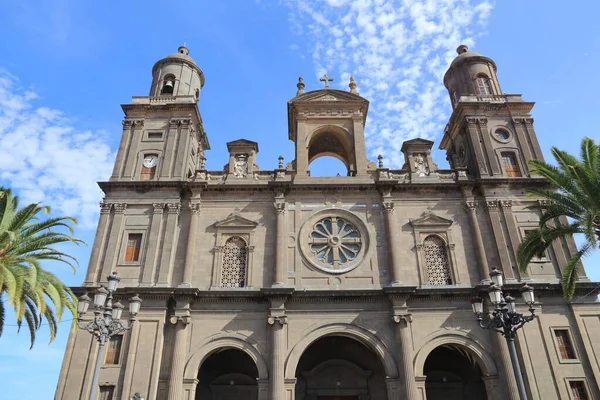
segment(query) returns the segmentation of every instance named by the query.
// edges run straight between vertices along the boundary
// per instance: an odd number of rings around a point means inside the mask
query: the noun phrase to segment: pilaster
[[[384,196],[382,199],[382,208],[385,218],[387,230],[387,237],[389,246],[388,249],[388,263],[391,270],[391,286],[397,286],[402,284],[401,279],[402,270],[401,268],[400,257],[397,253],[401,247],[398,242],[399,235],[397,234],[400,230],[397,220],[394,215],[394,204],[391,197]]]
[[[166,204],[162,203],[152,203],[153,211],[149,232],[149,236],[146,253],[145,264],[143,269],[141,286],[152,286],[154,283],[154,279],[156,272],[156,265],[159,252],[159,248],[158,244],[159,238],[162,228],[163,215]]]
[[[486,157],[484,154],[481,143],[480,136],[479,128],[478,124],[479,118],[475,117],[467,117],[465,118],[467,125],[467,132],[472,149],[475,157],[474,164],[476,171],[473,171],[473,175],[480,176],[490,176],[490,173],[487,166]]]
[[[95,236],[86,276],[83,285],[86,286],[95,286],[95,280],[101,265],[101,255],[104,250],[105,252],[105,245],[107,237],[107,227],[109,227],[110,218],[110,214],[113,204],[101,202],[100,205],[100,214],[99,221]]]
[[[286,286],[287,280],[286,252],[285,231],[286,203],[282,194],[277,196],[274,204],[274,208],[276,213],[276,251],[275,270],[273,287],[281,287]]]
[[[526,272],[520,271],[517,264],[517,252],[520,242],[520,237],[512,211],[512,200],[501,200],[499,202],[508,232],[508,241],[507,246],[509,246],[512,251],[508,252],[512,263],[515,267],[513,277],[517,279],[529,279],[529,274]]]
[[[400,355],[399,362],[402,394],[398,393],[395,397],[390,397],[388,386],[388,398],[401,398],[409,400],[419,400],[413,364],[413,346],[411,330],[412,314],[408,312],[405,299],[392,299],[393,309],[392,319],[395,324],[397,350]]]
[[[504,273],[505,278],[510,281],[515,279],[515,275],[513,270],[511,261],[509,255],[508,248],[510,241],[507,242],[505,236],[503,228],[503,223],[499,213],[499,200],[487,200],[485,206],[490,222],[494,236],[494,240],[498,245],[498,254],[501,265],[501,269]]]
[[[108,243],[105,257],[104,258],[104,264],[101,272],[99,276],[96,276],[96,282],[104,281],[111,273],[116,264],[117,251],[119,246],[119,241],[122,236],[122,231],[124,216],[127,207],[127,203],[115,203],[113,206],[114,212],[113,219],[108,237]]]
[[[184,390],[183,385],[183,378],[185,366],[185,362],[187,357],[188,326],[191,321],[191,317],[188,315],[178,316],[174,315],[169,318],[170,325],[173,325],[174,331],[174,339],[172,361],[169,382],[168,400],[179,400],[183,399],[183,394]]]
[[[201,210],[201,204],[197,201],[191,203],[189,208],[190,220],[185,259],[183,281],[179,286],[182,287],[192,287],[193,271],[195,263],[196,244],[197,238],[197,227],[199,222]]]
[[[481,231],[477,217],[477,201],[470,200],[465,202],[465,208],[469,217],[470,222],[475,243],[475,249],[481,283],[490,283],[489,274],[490,270],[488,264]]]
[[[164,239],[162,243],[162,253],[159,268],[159,278],[158,276],[157,286],[170,286],[172,278],[173,262],[176,249],[175,247],[177,234],[177,223],[181,208],[181,203],[167,203],[167,218]]]

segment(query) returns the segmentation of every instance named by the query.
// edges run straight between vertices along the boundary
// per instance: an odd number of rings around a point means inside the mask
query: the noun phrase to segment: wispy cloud
[[[36,94],[22,86],[16,77],[0,69],[0,184],[9,187],[18,192],[23,202],[41,202],[52,207],[58,214],[74,216],[80,219],[80,225],[87,228],[95,227],[99,202],[102,194],[95,181],[107,179],[110,175],[114,157],[104,132],[95,132],[78,129],[73,121],[58,110],[39,105]]]
[[[455,54],[455,48],[462,43],[472,46],[476,38],[484,29],[493,7],[490,0],[324,0],[309,2],[302,0],[288,0],[284,3],[290,8],[289,16],[293,31],[304,38],[307,52],[312,54],[316,77],[326,72],[337,77],[336,87],[346,89],[351,74],[356,78],[361,95],[371,101],[366,134],[370,157],[375,158],[379,153],[386,157],[386,165],[400,167],[403,163],[400,148],[404,140],[417,137],[433,139],[441,134],[450,112],[449,100],[441,78]]]

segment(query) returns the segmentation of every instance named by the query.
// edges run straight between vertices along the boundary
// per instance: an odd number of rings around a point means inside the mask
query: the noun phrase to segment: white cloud
[[[374,160],[379,153],[383,154],[387,166],[400,167],[404,161],[400,152],[402,141],[416,137],[434,139],[442,133],[450,112],[448,96],[442,81],[445,70],[456,54],[455,49],[460,44],[472,45],[486,23],[493,8],[491,0],[322,0],[311,2],[300,0],[289,0],[285,3],[291,9],[290,17],[296,28],[293,33],[304,36],[302,42],[307,44],[306,53],[312,53],[316,76],[320,76],[325,72],[336,77],[335,87],[346,90],[349,74],[356,78],[362,96],[371,102],[366,134],[370,158]],[[308,82],[307,90],[317,89],[317,84],[312,88]]]
[[[58,110],[38,105],[36,93],[21,87],[18,78],[0,69],[0,185],[12,188],[20,197],[22,203],[41,202],[52,207],[57,215],[68,215],[78,218],[82,227],[93,228],[97,222],[98,203],[101,199],[101,192],[95,181],[105,180],[110,176],[114,155],[108,144],[108,139],[104,132],[95,132],[78,129],[73,121]]]

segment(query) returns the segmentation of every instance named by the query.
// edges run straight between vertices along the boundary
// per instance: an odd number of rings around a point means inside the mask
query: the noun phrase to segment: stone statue
[[[245,155],[238,155],[235,161],[234,169],[233,173],[234,177],[240,178],[244,178],[247,176],[248,170],[248,165],[247,156]]]
[[[419,177],[428,176],[429,174],[429,168],[428,163],[425,156],[423,154],[419,153],[415,155],[415,172]]]

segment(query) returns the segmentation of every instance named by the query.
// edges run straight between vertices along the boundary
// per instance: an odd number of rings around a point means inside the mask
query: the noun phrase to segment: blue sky
[[[276,168],[279,153],[289,162],[293,157],[293,144],[287,138],[286,102],[295,95],[297,78],[302,75],[309,91],[322,87],[317,78],[326,71],[336,79],[331,86],[346,89],[350,74],[357,79],[359,92],[371,101],[367,132],[369,158],[384,154],[386,166],[400,167],[403,161],[399,150],[403,140],[419,136],[435,140],[437,146],[451,109],[441,78],[459,43],[496,60],[501,87],[505,93],[522,93],[526,100],[538,102],[533,112],[537,134],[547,159],[551,145],[577,154],[581,137],[599,138],[600,114],[597,110],[600,81],[592,77],[600,67],[600,37],[597,33],[598,6],[594,1],[567,4],[561,1],[479,0],[373,0],[255,1],[249,0],[166,2],[149,1],[101,2],[66,0],[4,0],[0,24],[0,184],[14,188],[27,201],[43,201],[59,213],[79,217],[77,235],[92,244],[101,193],[94,182],[109,178],[121,131],[122,112],[119,104],[128,103],[133,95],[148,94],[152,65],[186,40],[191,54],[207,77],[199,104],[213,150],[207,152],[209,169],[220,169],[226,162],[226,142],[243,137],[260,143],[258,162],[262,169]],[[3,399],[51,399],[54,392],[70,323],[61,323],[59,337],[48,347],[46,332],[41,332],[34,350],[28,351],[28,334],[17,335],[10,318],[0,341],[0,384]],[[90,250],[89,246],[72,250],[82,265],[75,276],[67,268],[56,266],[55,271],[71,285],[81,284]],[[586,260],[590,277],[600,282],[600,253]],[[318,160],[310,167],[316,171],[342,169],[335,162]],[[434,158],[441,167],[447,165],[444,154],[436,150]]]

